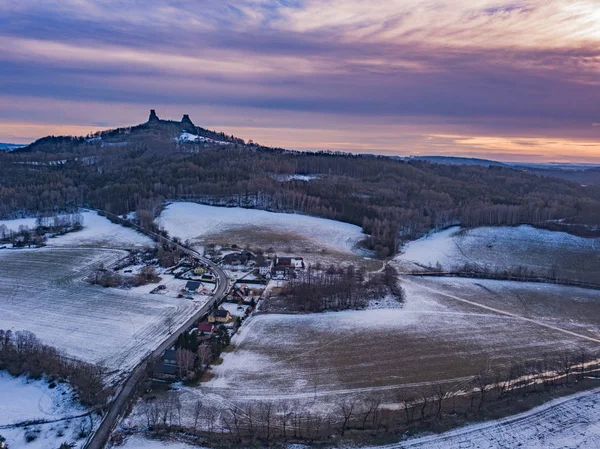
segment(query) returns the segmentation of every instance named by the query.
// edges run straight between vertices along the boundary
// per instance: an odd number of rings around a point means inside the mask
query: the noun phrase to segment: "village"
[[[179,337],[173,346],[165,350],[161,358],[148,365],[148,376],[153,382],[166,383],[178,381],[196,383],[209,378],[210,365],[218,360],[222,351],[228,347],[232,338],[247,317],[256,312],[261,300],[275,288],[297,276],[297,272],[305,268],[304,258],[300,257],[283,257],[273,254],[265,257],[261,251],[253,252],[247,249],[241,250],[234,245],[230,248],[211,247],[204,257],[217,264],[226,274],[231,286],[222,300],[214,303],[210,310],[184,332]],[[151,255],[143,251],[138,251],[114,266],[113,271],[125,277],[130,276],[138,277],[145,273],[153,272],[151,281],[132,287],[143,293],[162,295],[204,303],[210,298],[217,286],[217,279],[209,266],[198,258],[187,254],[170,267],[161,267]],[[169,333],[173,332],[172,323],[165,323],[169,328]]]

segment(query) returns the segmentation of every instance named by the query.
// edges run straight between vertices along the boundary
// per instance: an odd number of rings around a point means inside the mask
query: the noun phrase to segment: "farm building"
[[[276,278],[283,278],[289,276],[294,270],[298,269],[302,269],[305,267],[304,263],[303,258],[299,257],[276,257],[274,266],[271,271],[272,276]]]

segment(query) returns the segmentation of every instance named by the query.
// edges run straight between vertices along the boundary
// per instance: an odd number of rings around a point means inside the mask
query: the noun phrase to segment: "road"
[[[165,340],[152,353],[136,366],[130,375],[125,381],[113,401],[109,404],[108,409],[102,420],[101,424],[85,446],[86,449],[103,449],[108,441],[111,433],[118,423],[124,410],[128,403],[132,394],[136,391],[137,384],[143,378],[148,360],[152,360],[162,356],[163,352],[174,345],[180,335],[185,332],[197,321],[210,311],[212,307],[226,296],[230,288],[229,281],[224,271],[216,264],[205,258],[197,252],[185,247],[169,238],[164,237],[135,225],[131,225],[139,231],[153,238],[165,239],[174,244],[189,255],[198,259],[212,270],[216,277],[217,287],[208,302]],[[103,211],[97,211],[109,215],[113,216]]]

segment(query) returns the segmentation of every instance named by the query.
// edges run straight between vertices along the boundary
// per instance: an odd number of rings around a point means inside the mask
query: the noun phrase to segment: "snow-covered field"
[[[144,235],[133,230],[110,222],[107,218],[103,217],[92,211],[82,211],[83,223],[83,229],[79,231],[68,233],[64,235],[49,239],[46,246],[58,247],[67,246],[94,246],[116,248],[124,249],[136,247],[153,246],[153,241]],[[4,224],[9,230],[18,231],[20,225],[24,225],[33,230],[36,226],[36,218],[23,218],[25,219],[4,220],[0,220],[0,225]]]
[[[14,232],[18,231],[20,226],[26,226],[31,229],[36,227],[36,218],[21,218],[19,219],[5,220],[0,220],[0,226],[4,225],[10,230]]]
[[[83,212],[83,230],[70,233],[48,240],[48,246],[95,246],[124,249],[128,248],[152,246],[154,245],[153,241],[146,236],[132,229],[111,222],[106,218],[99,215],[95,212]]]
[[[597,280],[600,276],[600,239],[582,238],[565,233],[537,229],[530,226],[516,227],[485,227],[462,230],[458,226],[434,233],[406,245],[397,261],[405,266],[435,266],[438,262],[445,270],[459,267],[467,263],[498,269],[502,269],[519,266],[523,266],[534,269],[549,270],[554,267],[569,277],[578,280]]]
[[[502,419],[467,426],[440,434],[414,438],[394,444],[368,447],[362,449],[401,449],[405,448],[440,449],[497,449],[504,448],[549,449],[600,448],[600,389],[595,389],[554,400],[524,413]],[[170,443],[145,439],[143,435],[135,435],[128,438],[122,448],[127,449],[192,449],[192,447],[181,443]],[[351,446],[343,445],[339,447],[346,449]]]
[[[6,438],[10,449],[56,449],[64,442],[75,443],[76,448],[82,447],[85,440],[78,435],[81,429],[89,430],[91,423],[89,417],[83,416],[86,412],[85,408],[74,402],[71,391],[67,385],[59,384],[51,390],[45,380],[28,380],[24,377],[14,378],[7,373],[0,371],[0,434]],[[12,427],[13,424],[27,422],[35,420],[52,421],[47,424],[30,425],[22,427]],[[26,441],[27,437],[34,439],[30,442]]]
[[[391,445],[373,447],[364,449],[397,449],[408,448],[439,449],[493,449],[506,448],[553,449],[596,448],[600,447],[600,388],[555,400],[526,412],[510,417],[490,422],[472,425],[438,435],[418,438]]]
[[[179,299],[163,295],[150,295],[130,290],[108,289],[87,284],[83,280],[95,266],[101,263],[108,266],[126,253],[117,249],[91,248],[50,248],[0,251],[0,263],[2,274],[0,285],[0,329],[31,330],[43,341],[56,347],[70,356],[91,362],[101,363],[111,370],[125,371],[132,367],[168,335],[168,327],[165,323],[168,318],[172,318],[174,327],[183,322],[205,303],[206,297],[198,297],[198,300]]]
[[[357,252],[356,247],[359,241],[365,237],[360,227],[341,222],[298,214],[277,213],[254,209],[217,207],[183,202],[168,205],[156,222],[162,226],[173,236],[200,244],[211,242],[228,242],[240,245],[249,244],[266,249],[270,246],[284,252],[288,249],[302,251],[309,248],[313,251],[330,251],[343,254],[353,254]]]
[[[400,391],[417,392],[437,382],[459,388],[465,385],[471,377],[494,366],[507,366],[511,361],[563,354],[565,350],[575,351],[581,348],[597,351],[600,343],[600,319],[593,312],[585,316],[586,305],[600,306],[600,292],[538,284],[460,279],[426,278],[409,278],[403,284],[407,299],[403,308],[387,308],[385,303],[378,309],[312,314],[266,314],[254,316],[247,320],[233,339],[234,351],[222,354],[223,362],[212,369],[213,378],[199,387],[180,387],[177,393],[184,405],[184,415],[192,416],[192,406],[198,398],[206,405],[222,411],[233,404],[291,401],[318,413],[332,412],[341,399],[347,397],[368,398],[380,393],[391,406]],[[143,416],[134,414],[128,425],[143,426]],[[582,306],[569,309],[569,297]],[[512,298],[505,306],[501,303],[504,296]],[[533,299],[531,305],[525,300],[530,294]]]

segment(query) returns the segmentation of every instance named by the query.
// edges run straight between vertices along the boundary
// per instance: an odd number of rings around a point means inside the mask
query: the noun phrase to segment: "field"
[[[100,248],[45,248],[26,250],[0,250],[0,265],[2,269],[2,278],[0,284],[0,329],[31,330],[44,342],[55,346],[68,355],[86,361],[104,364],[110,371],[125,371],[132,367],[165,338],[168,331],[165,322],[169,316],[173,321],[173,326],[189,317],[203,303],[203,299],[194,301],[117,289],[107,289],[87,284],[83,280],[97,264],[103,263],[107,266],[124,255],[124,251]]]
[[[438,435],[419,438],[396,444],[374,447],[368,449],[401,449],[405,448],[438,449],[486,449],[522,447],[529,449],[563,449],[600,447],[600,388],[555,400],[524,413],[496,421],[468,426]]]
[[[416,394],[438,382],[456,389],[464,386],[474,375],[492,368],[507,365],[512,361],[521,361],[548,356],[559,356],[568,350],[574,351],[584,348],[597,353],[600,348],[600,324],[597,314],[590,313],[586,316],[582,309],[565,307],[568,298],[597,308],[600,304],[600,292],[554,286],[512,282],[430,278],[407,278],[402,280],[408,298],[403,308],[292,315],[264,314],[250,318],[233,339],[234,351],[223,354],[223,363],[212,368],[212,379],[198,388],[180,387],[176,393],[184,405],[183,421],[192,415],[191,410],[196,399],[220,412],[235,405],[265,401],[273,403],[293,403],[317,413],[334,412],[340,401],[350,397],[365,399],[378,395],[383,397],[385,407],[396,407],[400,393]],[[134,415],[129,425],[140,425],[144,417]],[[519,295],[534,298],[531,304],[516,299]],[[511,297],[510,301],[503,303],[503,297]]]
[[[516,316],[509,316],[452,298],[445,284],[437,278],[405,282],[408,299],[404,309],[383,309],[307,315],[260,315],[251,319],[234,340],[237,350],[224,356],[224,362],[213,369],[214,379],[203,387],[203,391],[241,400],[322,398],[326,403],[329,396],[370,393],[416,387],[432,382],[460,383],[470,376],[497,364],[505,364],[511,359],[537,357],[579,347],[598,348],[600,344],[598,315],[586,319],[576,311],[561,317],[528,313],[532,321],[521,320],[520,312],[529,309],[514,302],[510,309]],[[477,298],[485,307],[497,306],[498,297],[474,284],[465,283],[457,289],[466,300]],[[560,286],[546,289],[544,296],[550,309],[560,313],[564,291]],[[600,307],[600,292],[586,292],[586,300]],[[512,287],[508,282],[487,281],[491,286],[502,289],[503,294]],[[537,284],[513,286],[521,291],[537,291]],[[579,318],[578,327],[572,324],[573,317]],[[562,325],[575,334],[562,332]],[[595,341],[585,338],[596,335]]]
[[[526,412],[503,419],[467,426],[437,435],[416,438],[389,445],[368,447],[364,449],[401,449],[405,448],[426,449],[491,449],[520,447],[530,449],[557,449],[590,448],[600,447],[600,388],[555,400]],[[197,447],[181,443],[171,443],[145,439],[142,435],[136,435],[128,438],[122,448],[127,449],[191,449]],[[339,448],[348,449],[347,445]]]
[[[12,449],[40,449],[57,448],[64,442],[74,443],[74,448],[83,447],[84,439],[80,438],[78,434],[82,426],[89,431],[90,425],[90,418],[82,415],[86,413],[85,409],[73,401],[71,392],[66,384],[58,384],[55,389],[50,389],[47,382],[43,380],[30,381],[23,377],[14,378],[6,373],[0,372],[0,434],[6,438],[8,446]],[[32,425],[21,427],[10,427],[14,424],[33,421],[35,420],[52,421],[51,423]],[[26,442],[26,435],[36,436],[32,442]]]
[[[332,262],[343,260],[358,261],[363,259],[367,252],[358,248],[358,244],[365,237],[360,227],[342,222],[298,214],[276,213],[253,209],[217,207],[190,203],[171,203],[156,221],[172,235],[191,242],[199,246],[210,244],[227,245],[236,244],[241,247],[249,246],[265,250],[272,248],[280,254],[293,254],[305,256],[311,261]]]
[[[441,265],[444,269],[451,269],[470,263],[478,266],[499,269],[522,266],[534,269],[548,271],[554,268],[558,270],[568,279],[596,282],[600,279],[600,239],[583,238],[564,233],[537,229],[529,226],[517,227],[486,227],[462,230],[456,227],[432,234],[405,246],[402,253],[397,259],[405,268]]]
[[[106,247],[124,249],[136,247],[152,246],[153,242],[147,237],[128,228],[123,227],[114,223],[92,211],[87,211],[82,213],[83,221],[83,229],[79,231],[70,233],[54,238],[48,240],[47,245],[52,247],[75,246],[79,247],[83,246]],[[26,219],[4,220],[0,220],[0,225],[5,224],[9,230],[18,231],[20,225],[24,225],[32,229],[36,226],[36,218],[24,218]]]

